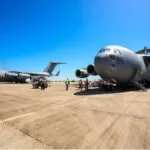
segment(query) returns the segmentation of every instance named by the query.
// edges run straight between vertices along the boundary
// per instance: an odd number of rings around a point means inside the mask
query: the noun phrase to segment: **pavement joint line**
[[[0,121],[0,123],[4,123],[8,121],[16,119],[27,116],[31,115],[37,112],[33,112],[31,113],[30,113],[18,116],[10,118],[3,120]],[[11,127],[16,129],[22,133],[23,134],[37,141],[42,144],[46,145],[46,146],[51,148],[51,146],[43,142],[36,138],[31,136],[32,135],[27,134],[19,129],[11,126]],[[9,125],[6,123],[9,127],[11,125]]]
[[[37,112],[33,112],[31,113],[30,113],[18,116],[5,119],[6,120],[1,120],[0,123],[1,123],[13,120],[27,116],[31,115],[36,113]],[[55,109],[66,106],[71,104],[71,102],[67,103],[62,105],[56,106],[50,109]],[[84,98],[81,102],[85,101],[86,100],[88,99],[86,98]]]
[[[36,140],[38,142],[47,146],[47,147],[50,147],[52,149],[51,147],[53,147],[41,141],[38,139],[24,132],[23,131],[17,128],[12,126],[2,121],[0,121],[0,123],[5,123],[8,126],[17,130],[23,134],[31,138],[31,139]],[[45,148],[41,150],[44,150]],[[32,114],[31,112],[30,114]],[[34,112],[33,112],[34,113]],[[29,114],[28,114],[29,115]],[[47,148],[46,148],[47,149]]]
[[[33,113],[30,113],[18,116],[5,119],[6,120],[1,120],[0,123],[1,123],[13,120],[27,116],[34,114],[36,112],[31,112]]]
[[[5,119],[6,120],[1,120],[0,123],[1,123],[13,120],[27,116],[29,116],[36,113],[37,112],[33,112],[31,113],[30,113],[18,116]],[[62,107],[67,106],[71,104],[71,102],[68,102],[68,103],[61,105],[50,108],[53,109],[51,110],[56,109]],[[80,102],[83,102],[88,99],[86,98],[85,98]]]
[[[2,123],[13,120],[27,116],[29,116],[36,113],[37,112],[33,112],[31,113],[30,113],[18,116],[5,119],[6,120],[1,120],[0,123]],[[62,105],[56,106],[50,109],[56,109],[62,107],[67,106],[71,104],[71,102],[69,102],[67,103]],[[87,100],[87,98],[85,98],[80,101],[83,102]]]

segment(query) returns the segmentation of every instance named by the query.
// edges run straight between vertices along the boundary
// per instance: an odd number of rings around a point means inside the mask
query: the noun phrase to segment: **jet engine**
[[[4,74],[6,75],[4,76],[9,77],[15,77],[19,76],[15,73],[8,72]]]
[[[30,78],[30,75],[29,74],[19,73],[18,77],[19,75],[19,78]]]
[[[78,78],[85,78],[89,76],[89,75],[86,69],[77,69],[75,73]]]
[[[88,74],[93,75],[97,75],[97,73],[95,69],[94,65],[90,64],[89,66],[88,64],[87,70]]]

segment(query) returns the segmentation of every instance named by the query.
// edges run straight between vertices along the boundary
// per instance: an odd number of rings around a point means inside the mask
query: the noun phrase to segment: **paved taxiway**
[[[88,93],[84,92],[79,92],[73,87],[66,92],[63,84],[59,84],[53,85],[44,91],[44,92],[39,89],[32,89],[30,84],[25,85],[7,84],[0,84],[0,148],[52,148],[130,148],[134,149],[139,148],[150,148],[150,90],[147,92],[130,91],[121,93],[100,93],[95,90],[90,90]]]

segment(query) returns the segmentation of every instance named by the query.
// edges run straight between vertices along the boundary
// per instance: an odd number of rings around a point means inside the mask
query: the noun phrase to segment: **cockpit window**
[[[121,51],[118,49],[114,49],[114,53],[117,53],[121,55]]]
[[[110,48],[106,48],[105,51],[110,51]]]
[[[108,51],[110,51],[110,49],[108,48],[103,48],[98,52],[100,53]]]
[[[119,54],[121,54],[120,50],[118,50]]]
[[[101,49],[100,49],[99,53],[102,53],[103,52],[103,48]]]

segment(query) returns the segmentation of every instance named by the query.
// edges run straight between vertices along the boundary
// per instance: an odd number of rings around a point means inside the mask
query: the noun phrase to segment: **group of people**
[[[85,86],[85,90],[88,91],[89,87],[89,82],[87,78],[85,81],[83,85],[82,79],[80,80],[79,81],[79,89],[83,90],[82,89],[84,84]]]
[[[45,88],[49,87],[48,86],[48,84],[46,80],[42,78],[41,77],[38,81],[34,81],[33,84],[33,88],[39,88],[40,87],[42,91],[46,89]],[[83,84],[82,80],[79,80],[79,89],[81,89],[82,91],[83,85],[86,85],[85,86],[85,90],[88,90],[88,86],[89,84],[88,79],[86,79],[85,84]],[[70,82],[68,78],[67,79],[66,81],[65,79],[65,87],[66,91],[68,91],[70,84]]]
[[[47,78],[41,77],[39,79],[32,81],[33,90],[34,89],[38,89],[39,88],[43,91],[48,87],[48,83],[46,79]]]
[[[81,89],[82,91],[83,85],[85,85],[85,90],[87,91],[89,88],[89,82],[87,78],[84,83],[85,84],[83,84],[82,80],[79,80],[79,89]],[[68,78],[65,82],[66,90],[67,92],[70,85],[70,82]]]

